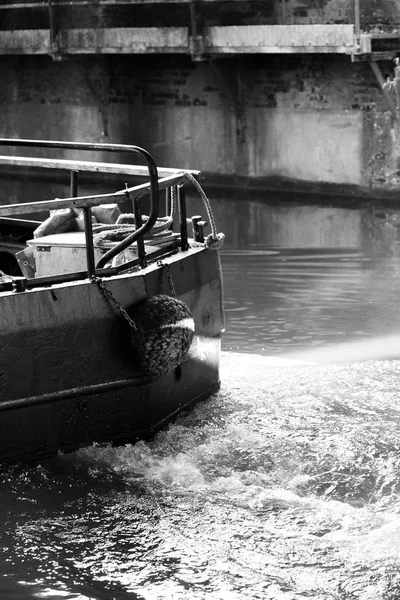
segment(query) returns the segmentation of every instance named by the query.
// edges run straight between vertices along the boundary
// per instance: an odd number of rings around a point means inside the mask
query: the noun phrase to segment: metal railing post
[[[145,247],[144,239],[143,235],[136,240],[138,258],[140,267],[143,268],[147,266]],[[142,225],[142,219],[140,207],[140,198],[134,198],[134,205],[135,227],[137,231]]]
[[[178,185],[178,197],[179,207],[180,223],[181,245],[181,249],[184,251],[188,250],[189,246],[188,242],[187,221],[186,202],[184,185]]]
[[[51,50],[50,54],[52,55],[53,59],[59,58],[59,37],[54,6],[53,5],[52,0],[48,0],[49,25],[50,31],[50,42]]]
[[[360,43],[361,29],[360,7],[360,0],[355,0],[355,6],[354,10],[355,14],[355,24],[354,22],[355,28],[355,33],[358,45]]]
[[[84,222],[85,232],[86,252],[87,264],[87,273],[89,279],[95,276],[95,265],[94,252],[93,235],[92,222],[91,207],[83,207]]]
[[[70,174],[70,196],[73,197],[77,197],[78,195],[78,173],[75,171],[71,171]]]

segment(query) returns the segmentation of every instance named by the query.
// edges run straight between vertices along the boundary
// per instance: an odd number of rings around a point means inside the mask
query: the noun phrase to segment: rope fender
[[[153,377],[158,377],[177,367],[185,357],[191,345],[194,336],[195,326],[190,309],[184,302],[172,297],[164,295],[159,295],[147,299],[129,311],[129,315],[136,325],[136,329],[131,328],[130,340],[135,352],[135,356],[139,367],[143,373]]]

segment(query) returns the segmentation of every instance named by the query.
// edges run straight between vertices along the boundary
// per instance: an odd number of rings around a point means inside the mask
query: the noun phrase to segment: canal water
[[[0,475],[0,600],[64,599],[85,600],[234,600],[249,599],[272,600],[397,600],[400,596],[400,210],[374,205],[323,201],[307,204],[267,197],[231,197],[214,203],[216,221],[227,236],[222,255],[225,283],[226,331],[223,342],[220,392],[180,417],[152,441],[118,448],[93,447],[32,466],[4,466]]]

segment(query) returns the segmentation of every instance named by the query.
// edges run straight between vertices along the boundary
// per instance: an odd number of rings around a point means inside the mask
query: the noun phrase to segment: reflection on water
[[[257,251],[243,254],[225,251],[222,258],[225,280],[227,331],[224,341],[225,349],[271,355],[275,355],[307,348],[321,348],[329,345],[370,339],[400,332],[400,313],[398,309],[398,299],[400,295],[400,256],[370,256],[356,251],[338,250],[332,251],[296,250],[281,250],[274,253]]]
[[[319,360],[327,360],[330,349],[325,350],[323,359],[319,350],[325,347],[400,333],[400,314],[398,310],[398,301],[400,289],[400,211],[393,208],[351,204],[351,208],[336,207],[329,205],[298,205],[275,198],[269,203],[231,198],[216,204],[217,221],[227,236],[222,258],[224,268],[227,327],[224,343],[227,350],[273,355],[297,352],[305,349],[318,348]],[[359,346],[354,348],[355,356],[371,358],[371,345],[363,355]],[[397,341],[391,339],[389,356],[393,358]],[[383,344],[375,356],[385,357]],[[317,353],[308,352],[307,357],[317,358]],[[345,360],[351,360],[351,354],[347,353]],[[331,360],[339,359],[337,353]]]
[[[32,466],[4,467],[0,474],[0,600],[50,599],[99,600],[234,600],[249,599],[272,600],[397,600],[400,596],[400,398],[399,394],[400,362],[396,360],[400,346],[399,285],[399,259],[396,214],[379,210],[314,210],[293,210],[281,206],[265,240],[260,238],[265,216],[258,203],[249,226],[255,237],[245,239],[243,211],[250,217],[253,209],[231,202],[219,207],[221,231],[240,231],[241,239],[231,238],[223,252],[227,317],[227,330],[223,344],[220,392],[181,417],[151,442],[118,448],[93,447]],[[265,206],[270,219],[276,208]],[[313,236],[307,247],[304,231]]]

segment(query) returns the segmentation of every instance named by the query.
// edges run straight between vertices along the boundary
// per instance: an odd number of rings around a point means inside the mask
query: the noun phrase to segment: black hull
[[[175,416],[195,403],[206,399],[219,389],[218,372],[214,369],[199,369],[197,361],[190,359],[173,372],[162,378],[162,382],[132,385],[117,390],[111,386],[106,390],[89,393],[76,393],[70,397],[32,403],[23,407],[2,411],[0,423],[0,462],[30,461],[55,454],[59,451],[68,452],[90,444],[111,442],[115,445],[135,442],[140,439],[149,439],[159,430],[173,420]]]
[[[94,443],[111,442],[120,444],[150,437],[177,414],[195,402],[208,397],[219,388],[219,358],[221,323],[218,269],[214,251],[196,248],[164,259],[169,265],[177,296],[189,306],[194,318],[196,335],[187,356],[180,365],[159,378],[150,378],[138,370],[129,346],[129,325],[121,314],[100,292],[97,286],[88,280],[16,293],[0,293],[0,308],[4,307],[0,317],[0,462],[27,460],[73,450]],[[126,309],[134,302],[141,301],[145,292],[148,297],[169,292],[164,265],[152,265],[134,274],[105,279],[105,283]]]

